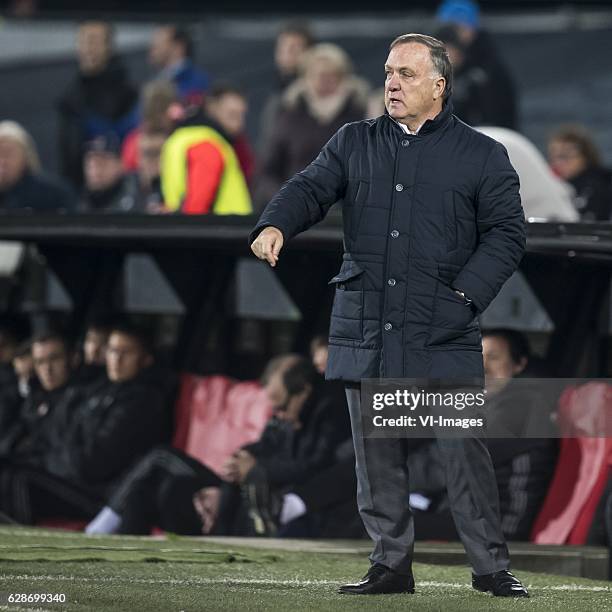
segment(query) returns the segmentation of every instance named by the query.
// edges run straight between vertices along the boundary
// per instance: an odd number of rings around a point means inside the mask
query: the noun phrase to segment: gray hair
[[[41,168],[40,161],[35,143],[29,133],[17,122],[10,120],[0,121],[0,139],[9,140],[15,142],[21,146],[24,152],[27,167],[30,172],[35,173],[39,172]]]
[[[422,44],[429,49],[431,60],[437,75],[445,79],[445,88],[443,96],[444,101],[448,100],[452,93],[452,83],[453,79],[452,68],[446,47],[443,42],[431,36],[418,33],[408,33],[396,37],[390,44],[389,51],[400,44],[415,43]]]

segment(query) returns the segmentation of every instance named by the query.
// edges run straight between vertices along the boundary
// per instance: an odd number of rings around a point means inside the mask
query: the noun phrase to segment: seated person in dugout
[[[271,517],[279,534],[295,536],[307,534],[328,538],[357,538],[365,535],[356,508],[355,492],[357,485],[354,468],[354,458],[350,452],[331,467],[285,492],[281,500],[271,495],[259,498],[259,514]],[[557,451],[555,440],[538,438],[508,439],[488,439],[489,449],[492,455],[500,496],[502,527],[508,539],[527,540],[534,520],[540,508],[555,466]],[[541,402],[550,402],[532,386],[513,387],[507,383],[532,371],[529,347],[526,339],[519,331],[496,329],[484,333],[483,344],[487,391],[495,398],[491,403],[492,410],[511,416],[507,429],[523,433],[528,412],[531,428],[534,414],[545,419],[550,413],[550,405],[543,412]],[[410,502],[415,515],[416,539],[458,539],[446,498],[444,467],[438,456],[437,445],[425,439],[414,439],[416,449],[410,456],[411,484]],[[208,499],[204,496],[200,502],[202,514],[206,514]],[[516,411],[518,401],[523,402],[524,410]],[[517,423],[513,415],[521,416],[523,422]]]
[[[492,459],[499,491],[501,523],[505,537],[510,540],[529,540],[531,528],[543,501],[557,461],[557,440],[552,438],[524,437],[526,428],[537,426],[532,417],[548,418],[555,408],[550,399],[538,391],[538,387],[525,381],[514,385],[512,379],[525,378],[530,359],[529,345],[524,335],[517,331],[506,329],[494,329],[483,332],[483,351],[486,387],[488,394],[487,412],[495,416],[499,415],[511,431],[519,433],[517,437],[490,437],[487,442]],[[419,446],[409,457],[411,480],[411,504],[415,513],[415,530],[418,539],[458,539],[447,501],[443,466],[439,458],[435,442],[428,442]],[[548,430],[543,423],[536,431]]]
[[[318,374],[308,359],[295,355],[284,355],[271,361],[261,379],[275,412],[258,441],[239,450],[226,463],[223,480],[208,468],[179,450],[168,447],[156,448],[128,474],[107,505],[87,527],[87,533],[148,534],[153,526],[185,535],[207,533],[240,535],[238,534],[268,533],[271,526],[267,518],[259,516],[255,497],[268,494],[270,490],[285,489],[312,478],[320,471],[334,463],[339,445],[349,437],[348,415],[342,394],[337,393],[338,387],[328,385]]]
[[[3,440],[0,464],[0,511],[18,523],[31,524],[46,518],[91,519],[104,502],[123,472],[150,449],[167,439],[165,414],[160,386],[164,383],[150,371],[153,360],[152,348],[145,333],[136,326],[126,323],[114,326],[109,336],[106,363],[107,378],[87,389],[71,382],[73,355],[65,338],[57,334],[50,334],[36,338],[32,345],[34,367],[42,389],[26,402],[19,429]]]

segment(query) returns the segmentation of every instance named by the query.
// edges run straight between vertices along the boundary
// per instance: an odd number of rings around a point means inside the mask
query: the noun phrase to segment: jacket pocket
[[[446,190],[443,195],[443,208],[445,228],[445,239],[448,251],[451,251],[457,249],[457,221],[455,199],[455,195],[453,190]]]
[[[452,286],[452,277],[457,275],[461,266],[452,266],[440,264],[435,293],[427,345],[431,347],[452,348],[451,347],[480,350],[481,335],[476,312],[472,304],[466,304],[465,300],[455,292]]]
[[[359,341],[363,340],[363,302],[364,298],[363,283],[363,270],[353,260],[347,260],[342,263],[340,271],[328,283],[335,286],[335,295],[331,315],[329,337],[333,338]]]

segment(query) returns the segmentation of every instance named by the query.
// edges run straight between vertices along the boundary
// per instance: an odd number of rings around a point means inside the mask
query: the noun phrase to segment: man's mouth
[[[399,99],[394,97],[390,97],[389,100],[390,104],[395,104],[403,102]]]

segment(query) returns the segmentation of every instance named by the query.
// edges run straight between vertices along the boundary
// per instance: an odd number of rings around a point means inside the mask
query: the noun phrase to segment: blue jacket
[[[344,254],[341,269],[329,282],[335,287],[335,298],[331,316],[327,378],[354,381],[366,378],[482,378],[483,372],[481,337],[477,315],[487,307],[511,274],[516,270],[526,246],[525,223],[519,193],[519,180],[502,145],[469,127],[452,114],[452,106],[449,102],[435,119],[427,121],[416,135],[407,135],[389,115],[345,125],[335,134],[309,166],[294,176],[268,204],[250,237],[251,242],[266,225],[279,228],[287,240],[321,220],[335,201],[342,205],[344,229]],[[467,304],[452,288],[462,290],[473,303]]]

